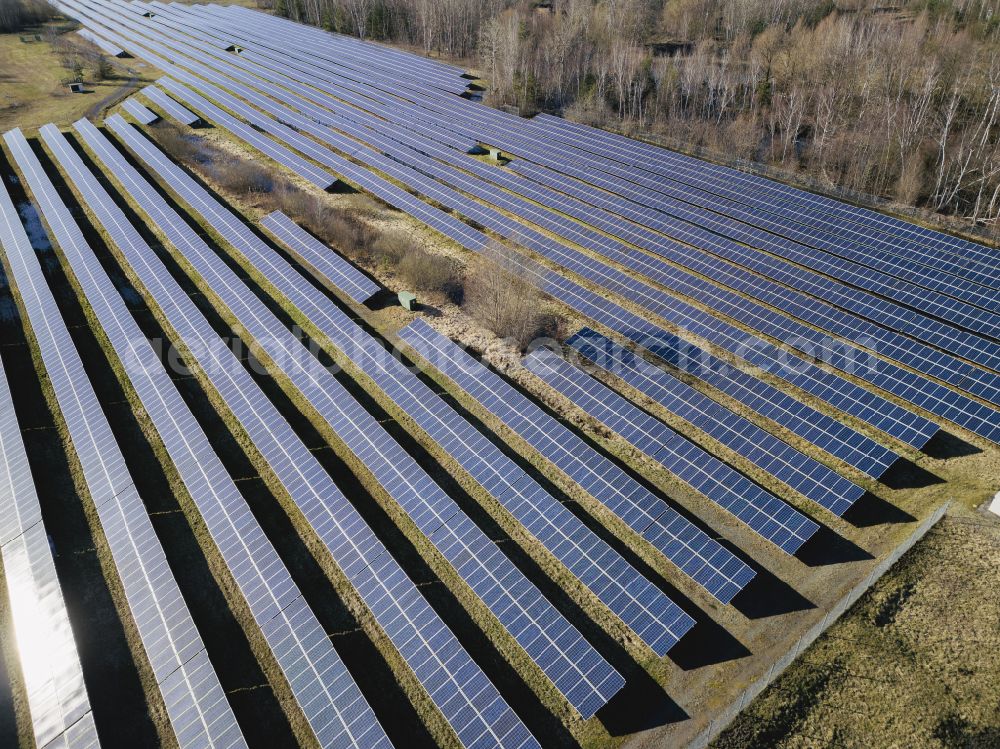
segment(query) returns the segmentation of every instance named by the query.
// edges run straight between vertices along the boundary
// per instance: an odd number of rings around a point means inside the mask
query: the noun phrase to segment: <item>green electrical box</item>
[[[416,299],[416,295],[410,292],[405,291],[401,291],[398,295],[399,302],[403,308],[409,311],[413,311],[416,307],[417,302]]]

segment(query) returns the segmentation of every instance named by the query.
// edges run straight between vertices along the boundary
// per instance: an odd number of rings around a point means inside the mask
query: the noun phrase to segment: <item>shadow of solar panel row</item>
[[[293,335],[217,260],[207,269],[213,287],[231,310],[248,310],[239,317],[242,325],[254,333],[259,342],[273,347],[282,346],[272,357],[331,427],[446,558],[507,629],[582,714],[589,716],[623,685],[620,677],[587,643],[442,490]],[[250,253],[253,260],[281,259],[234,217],[121,120],[111,119],[109,124],[137,154],[233,246]],[[289,274],[305,287],[306,282],[289,268]]]
[[[152,102],[158,106],[179,123],[187,126],[191,126],[200,122],[200,118],[179,104],[157,87],[152,85],[141,88],[141,93]]]
[[[405,411],[405,405],[400,400],[408,387],[425,388],[425,400],[417,403],[421,410],[409,413],[434,438],[447,450],[502,504],[505,493],[513,491],[506,503],[520,509],[511,513],[527,524],[543,518],[541,526],[531,529],[547,547],[557,546],[564,537],[575,537],[574,544],[587,543],[591,558],[578,558],[575,551],[563,559],[574,573],[593,588],[598,587],[598,597],[660,654],[665,653],[686,629],[683,613],[648,584],[640,599],[619,589],[617,583],[609,582],[601,566],[602,562],[615,565],[614,576],[626,575],[625,562],[591,534],[568,512],[501,453],[480,438],[479,444],[493,456],[486,460],[467,446],[454,445],[456,423],[440,415],[441,408],[451,410],[419,382],[405,383],[407,372],[401,365],[395,375],[404,378],[404,383],[392,379],[384,385],[373,372],[367,372]],[[286,285],[285,293],[298,308],[317,322],[317,315],[324,315],[333,322],[338,314],[351,326],[356,327],[315,290],[311,298],[293,282]],[[370,361],[349,337],[345,346],[354,347],[352,359],[363,368],[360,360]],[[463,421],[460,429],[467,440],[474,440],[475,429]],[[514,482],[499,478],[504,471],[515,478]],[[542,505],[550,509],[540,515],[534,505]],[[551,525],[555,518],[563,518],[558,526]]]
[[[704,432],[798,492],[838,516],[847,511],[864,492],[861,488],[735,413],[695,389],[595,331],[585,328],[565,342],[586,359],[613,374],[669,411]]]
[[[530,742],[530,735],[375,535],[263,392],[156,257],[132,254],[126,259],[201,366],[347,578],[355,588],[429,693],[436,696],[446,716],[465,745],[480,736],[493,736],[499,745],[518,747]],[[214,253],[91,124],[82,121],[76,125],[86,141],[176,248],[180,249],[200,273]]]
[[[591,416],[714,502],[741,520],[757,533],[792,555],[820,528],[817,524],[667,427],[585,373],[548,350],[538,349],[524,359],[528,369]]]
[[[723,603],[728,603],[755,576],[755,571],[737,557],[587,444],[579,437],[419,318],[401,331],[400,337],[494,415],[500,419],[637,533],[650,542],[683,572]]]
[[[134,97],[130,97],[122,103],[122,108],[136,119],[141,125],[150,125],[159,119],[159,116],[139,102]]]
[[[996,253],[983,245],[907,222],[897,218],[799,189],[742,171],[709,163],[680,154],[543,114],[532,121],[555,133],[568,136],[574,144],[591,143],[614,145],[616,153],[632,165],[641,166],[651,163],[663,165],[693,184],[701,184],[717,194],[739,199],[760,198],[764,201],[758,208],[775,212],[816,228],[822,228],[835,235],[854,226],[864,229],[866,235],[882,240],[883,245],[900,254],[909,249],[919,252],[928,247],[936,247],[953,253],[957,256],[977,260],[993,266],[997,263]]]
[[[756,183],[754,189],[741,191],[732,199],[714,194],[702,188],[704,167],[700,165],[688,170],[678,155],[664,150],[655,157],[636,164],[624,165],[614,160],[615,149],[606,137],[588,138],[587,143],[593,152],[590,156],[611,169],[629,174],[628,178],[653,189],[678,190],[693,197],[699,205],[745,220],[749,223],[806,244],[850,257],[870,257],[873,262],[905,272],[907,267],[914,273],[926,276],[943,273],[953,274],[942,280],[950,287],[957,288],[970,281],[996,288],[995,262],[982,263],[972,258],[958,258],[951,249],[940,249],[925,242],[906,248],[895,246],[877,233],[857,231],[845,222],[839,222],[835,232],[828,229],[818,229],[803,223],[798,218],[799,207],[783,207],[763,196],[771,185]],[[713,192],[723,192],[732,181],[721,180],[711,185]],[[664,156],[671,161],[669,166],[657,164]],[[677,181],[682,174],[687,183]],[[579,142],[574,129],[574,141]]]
[[[66,255],[96,316],[127,373],[144,408],[205,523],[207,529],[274,656],[320,746],[390,747],[388,738],[274,549],[160,360],[159,355],[145,338],[92,251],[82,244]],[[42,137],[115,244],[134,253],[153,253],[59,131],[51,125],[42,129]]]
[[[361,304],[369,299],[380,290],[379,286],[350,263],[299,226],[282,212],[275,211],[263,218],[260,223],[309,265],[343,291],[354,301]]]
[[[35,745],[42,747],[74,737],[73,746],[95,747],[99,745],[79,656],[58,578],[32,475],[5,371],[0,363],[0,487],[0,555],[7,594],[7,608],[12,634],[11,650],[20,666]],[[14,239],[0,217],[0,246],[14,248]]]
[[[12,273],[11,279],[18,289],[46,372],[94,504],[139,637],[166,708],[167,717],[176,737],[188,739],[181,747],[229,747],[246,746],[216,675],[210,671],[198,682],[185,682],[184,689],[168,688],[174,675],[185,670],[206,649],[192,620],[112,432],[27,237],[5,189],[0,189],[0,200],[6,232],[4,245]],[[6,133],[5,139],[65,254],[70,252],[83,239],[19,130]],[[79,721],[72,737],[85,742],[89,733]]]
[[[658,231],[796,289],[815,296],[889,328],[908,334],[975,362],[996,368],[995,351],[986,359],[977,358],[977,344],[984,339],[876,295],[890,295],[898,301],[966,328],[990,335],[996,328],[1000,318],[993,313],[916,287],[833,256],[804,253],[789,241],[774,241],[752,227],[675,201],[657,201],[655,209],[616,194],[632,192],[619,181],[605,178],[577,167],[560,166],[562,172],[519,159],[509,165],[512,170],[537,182],[638,224]],[[808,267],[802,268],[773,257],[768,252]],[[820,272],[860,288],[854,288],[824,277]],[[985,342],[984,348],[997,348],[995,343]]]

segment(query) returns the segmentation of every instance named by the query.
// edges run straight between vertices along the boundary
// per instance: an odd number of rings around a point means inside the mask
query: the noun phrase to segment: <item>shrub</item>
[[[396,267],[405,257],[416,249],[408,235],[399,231],[389,231],[381,234],[370,246],[370,254],[373,262],[386,267]]]
[[[462,285],[453,262],[447,258],[432,254],[420,248],[412,248],[399,261],[397,272],[411,288],[425,292],[441,294],[454,301],[462,301]]]
[[[275,186],[275,181],[270,171],[249,161],[239,160],[214,161],[212,172],[216,180],[225,187],[235,192],[241,192],[247,194],[262,194],[271,193]]]
[[[463,307],[467,313],[482,325],[500,337],[509,339],[522,350],[537,336],[543,323],[550,328],[556,328],[551,316],[543,316],[541,310],[543,298],[541,294],[529,281],[517,253],[500,245],[489,247],[465,279]]]

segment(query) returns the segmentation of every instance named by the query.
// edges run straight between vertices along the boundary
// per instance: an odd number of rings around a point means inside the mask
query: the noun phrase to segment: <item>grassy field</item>
[[[18,126],[28,133],[49,122],[68,124],[82,117],[98,115],[142,84],[150,82],[151,67],[134,59],[112,60],[114,75],[103,81],[94,81],[94,71],[84,66],[85,93],[75,94],[69,91],[68,84],[73,77],[72,72],[61,64],[60,56],[48,41],[22,42],[19,34],[6,34],[0,36],[0,133]],[[89,47],[82,39],[77,39],[75,33],[69,31],[69,39],[82,50]],[[43,34],[44,29],[36,29],[37,33]]]
[[[766,747],[927,747],[985,749],[1000,746],[1000,600],[996,591],[996,572],[1000,565],[1000,521],[958,508],[928,533],[888,574],[751,705],[713,745],[719,749],[762,749]]]

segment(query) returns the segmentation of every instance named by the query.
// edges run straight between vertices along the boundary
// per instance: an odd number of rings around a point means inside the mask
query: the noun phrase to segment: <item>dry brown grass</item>
[[[822,746],[855,747],[903,746],[983,749],[1000,746],[1000,598],[996,594],[996,572],[1000,564],[1000,522],[962,510],[945,518],[823,637],[747,709],[714,744],[719,749]]]

